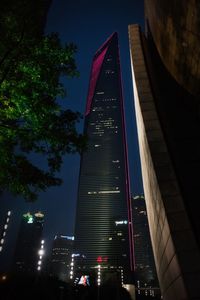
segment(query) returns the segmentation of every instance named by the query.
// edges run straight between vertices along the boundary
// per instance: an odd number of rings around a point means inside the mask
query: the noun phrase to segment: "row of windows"
[[[119,187],[116,187],[116,190],[109,190],[105,191],[107,190],[99,191],[89,191],[88,194],[107,194],[120,193]]]
[[[103,133],[104,135],[104,131],[99,131],[101,130],[97,131],[95,133],[95,131],[91,133],[97,136],[102,136]],[[118,132],[119,131],[115,131],[111,133],[117,134]]]
[[[98,102],[112,102],[117,100],[117,98],[105,98],[103,99],[96,99],[93,101]]]
[[[111,75],[115,73],[116,72],[110,69],[106,69],[108,70],[105,70],[105,74],[107,75]]]

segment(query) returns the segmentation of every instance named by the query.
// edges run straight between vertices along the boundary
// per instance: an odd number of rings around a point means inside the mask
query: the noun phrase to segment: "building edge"
[[[139,145],[143,182],[152,243],[158,277],[162,294],[164,300],[183,299],[193,299],[198,296],[200,276],[198,268],[200,257],[198,246],[189,221],[177,180],[164,138],[154,101],[154,96],[149,75],[151,71],[146,63],[148,52],[148,47],[145,38],[142,34],[138,25],[129,25],[129,38],[134,97]],[[163,161],[171,172],[164,172],[163,165]],[[183,242],[188,240],[188,244]]]

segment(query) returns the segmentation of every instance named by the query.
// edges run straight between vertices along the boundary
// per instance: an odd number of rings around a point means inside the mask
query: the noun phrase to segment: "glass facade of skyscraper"
[[[85,257],[84,267],[86,272],[90,271],[97,275],[98,284],[111,278],[115,278],[123,283],[130,281],[130,274],[133,267],[132,229],[128,172],[123,105],[120,65],[117,33],[114,33],[103,45],[94,56],[91,73],[87,103],[85,121],[85,132],[88,137],[88,146],[87,151],[83,153],[81,160],[75,234],[75,241],[76,251]],[[75,271],[79,267],[75,265]]]
[[[72,252],[73,247],[74,237],[73,236],[57,235],[56,235],[54,239],[52,247],[51,260],[51,268],[50,273],[54,276],[61,280],[65,281],[69,280],[70,274],[70,268]]]

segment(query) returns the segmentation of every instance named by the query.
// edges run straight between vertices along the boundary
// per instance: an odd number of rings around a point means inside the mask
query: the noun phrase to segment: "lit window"
[[[38,252],[39,255],[42,256],[44,255],[44,250],[42,249],[41,248]]]
[[[127,220],[123,220],[119,221],[115,221],[115,225],[117,226],[118,225],[127,224],[128,223]]]
[[[97,193],[102,194],[109,194],[116,193],[120,193],[120,191],[118,190],[112,190],[110,191],[100,191]]]
[[[8,227],[8,225],[6,223],[4,226],[4,229],[7,229]]]

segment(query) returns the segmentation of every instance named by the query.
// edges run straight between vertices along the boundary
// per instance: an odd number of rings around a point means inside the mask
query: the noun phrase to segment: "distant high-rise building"
[[[193,299],[198,299],[200,294],[200,212],[198,204],[199,194],[200,146],[200,104],[199,100],[200,82],[199,52],[200,46],[199,32],[200,10],[199,1],[173,1],[145,0],[145,10],[146,34],[143,34],[138,25],[129,25],[129,34],[136,116],[142,171],[144,191],[148,217],[153,250],[158,277],[162,294],[164,300]]]
[[[42,239],[42,235],[44,219],[44,215],[40,212],[33,214],[29,213],[24,214],[21,223],[17,239],[16,247],[14,255],[14,261],[12,269],[13,273],[22,274],[28,274],[32,275],[41,270],[42,268],[42,259],[44,252],[44,242]]]
[[[81,161],[75,231],[75,243],[76,253],[85,258],[85,262],[80,270],[75,261],[75,272],[79,269],[80,275],[93,274],[98,285],[103,282],[111,280],[119,280],[123,283],[130,283],[132,279],[131,274],[133,270],[133,254],[132,231],[129,184],[127,158],[124,114],[118,40],[117,33],[114,33],[100,48],[96,53],[93,60],[86,109],[84,130],[88,137],[88,149],[82,154]]]
[[[132,212],[133,222],[134,242],[135,264],[135,279],[137,291],[137,294],[142,294],[152,296],[159,294],[159,290],[157,277],[154,260],[151,243],[149,229],[147,214],[146,209],[145,200],[143,194],[138,196],[132,197]]]
[[[70,277],[71,263],[73,248],[74,240],[74,236],[56,235],[53,242],[51,258],[51,269],[50,271],[52,275],[58,278],[63,281],[68,281]]]

